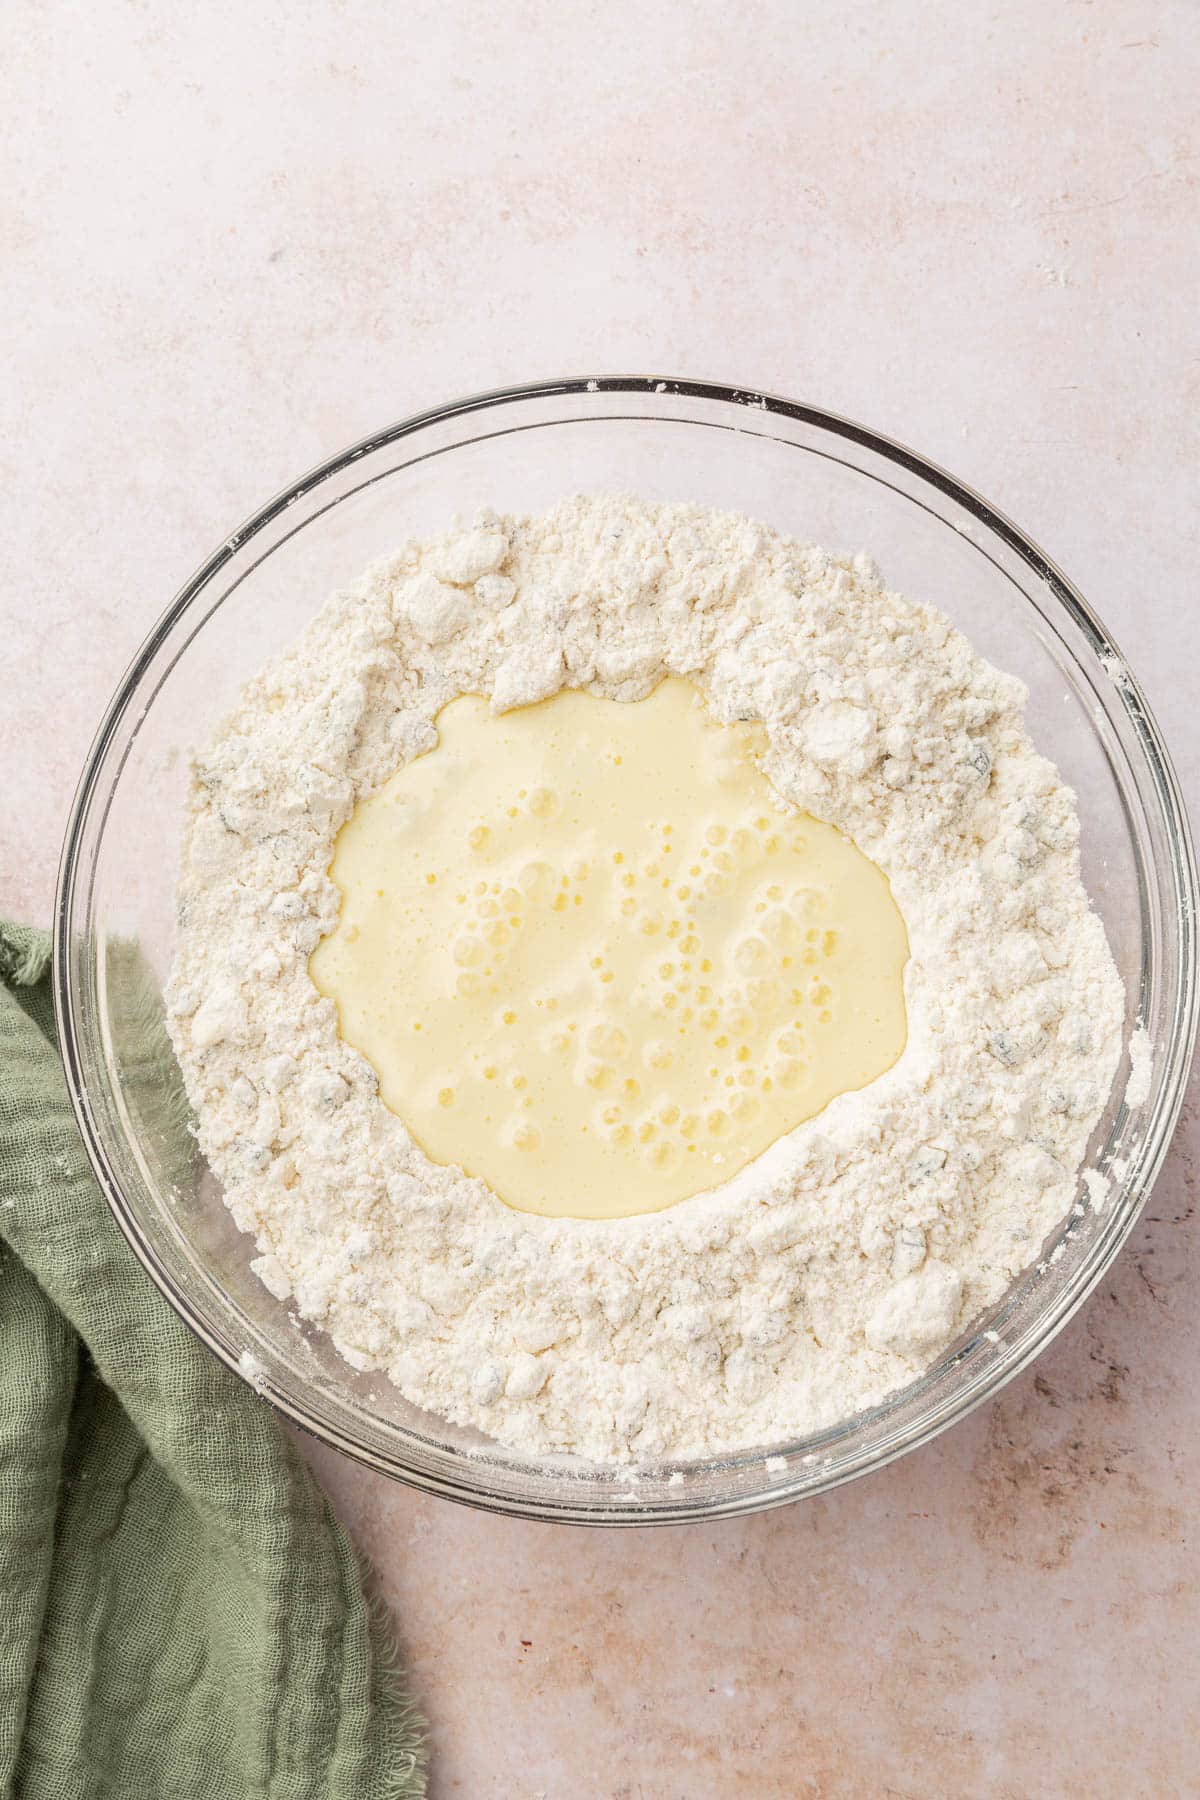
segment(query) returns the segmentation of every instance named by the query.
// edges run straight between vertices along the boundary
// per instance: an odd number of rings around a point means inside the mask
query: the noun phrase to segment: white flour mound
[[[408,545],[331,599],[292,651],[256,679],[195,769],[180,895],[180,937],[169,997],[171,1030],[207,1154],[237,1224],[257,1237],[261,1280],[326,1330],[354,1368],[382,1368],[411,1401],[523,1450],[622,1461],[694,1456],[780,1442],[841,1420],[912,1379],[1026,1266],[1074,1202],[1077,1168],[1118,1066],[1124,996],[1102,929],[1079,881],[1075,800],[1023,733],[1023,686],[986,665],[940,613],[887,590],[869,558],[841,559],[731,515],[622,497],[573,498],[541,518],[482,517],[472,529]],[[311,985],[306,958],[337,919],[339,894],[327,874],[336,834],[358,801],[436,740],[433,717],[458,694],[484,693],[498,712],[574,687],[634,702],[670,673],[693,679],[717,719],[761,719],[770,738],[766,770],[783,800],[839,827],[885,870],[909,930],[908,1044],[896,1066],[866,1089],[841,1096],[722,1187],[654,1215],[611,1221],[557,1220],[513,1212],[481,1182],[429,1161],[378,1097],[373,1069],[338,1037],[336,1008]]]

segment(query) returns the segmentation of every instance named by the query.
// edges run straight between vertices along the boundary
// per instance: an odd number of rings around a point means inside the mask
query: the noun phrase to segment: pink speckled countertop
[[[1076,578],[1132,657],[1193,794],[1200,760],[1195,694],[1200,242],[1200,14],[1192,0],[883,0],[556,4],[166,4],[164,0],[9,0],[1,78],[10,163],[0,200],[0,264],[9,367],[1,396],[0,491],[7,569],[0,598],[0,765],[6,778],[0,909],[47,918],[64,810],[93,727],[130,653],[178,583],[235,522],[304,467],[380,423],[459,392],[545,374],[630,369],[709,375],[805,396],[912,442],[1018,518]],[[1111,1278],[1036,1368],[949,1435],[880,1475],[811,1503],[716,1527],[610,1534],[505,1522],[417,1496],[313,1451],[340,1509],[383,1571],[432,1736],[434,1800],[695,1800],[807,1796],[1162,1797],[1200,1793],[1200,1606],[1192,1541],[1200,1479],[1200,1232],[1192,1213],[1197,1088],[1165,1173]]]

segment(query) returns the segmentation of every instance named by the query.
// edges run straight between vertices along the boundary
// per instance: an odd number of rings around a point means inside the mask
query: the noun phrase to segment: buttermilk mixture
[[[1024,734],[1022,685],[984,663],[941,613],[887,590],[869,557],[840,558],[727,513],[608,496],[571,499],[540,518],[482,516],[473,527],[405,546],[330,600],[294,648],[253,682],[194,770],[168,1019],[205,1151],[269,1290],[325,1329],[355,1369],[381,1368],[413,1403],[523,1450],[640,1463],[771,1446],[841,1421],[913,1379],[1006,1289],[1076,1202],[1077,1172],[1121,1058],[1123,990],[1080,880],[1075,798]]]

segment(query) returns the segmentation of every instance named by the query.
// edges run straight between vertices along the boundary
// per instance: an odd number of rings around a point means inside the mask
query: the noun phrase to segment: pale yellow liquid
[[[439,745],[403,768],[344,825],[330,870],[343,895],[339,924],[310,958],[315,985],[338,1004],[341,1035],[374,1065],[383,1097],[431,1159],[481,1178],[512,1208],[554,1216],[609,1218],[658,1210],[721,1183],[841,1092],[865,1086],[893,1064],[905,1045],[905,928],[883,873],[836,829],[784,807],[757,765],[761,727],[714,725],[691,685],[671,678],[643,702],[623,704],[573,692],[494,718],[481,698],[459,697],[438,715]]]

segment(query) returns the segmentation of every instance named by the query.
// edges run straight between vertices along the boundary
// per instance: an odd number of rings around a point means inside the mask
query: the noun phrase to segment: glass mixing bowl
[[[543,383],[451,403],[380,432],[307,475],[230,535],[172,602],[132,662],[92,746],[71,816],[61,865],[54,969],[63,1054],[81,1132],[115,1217],[155,1282],[196,1333],[291,1420],[373,1468],[438,1494],[520,1516],[583,1522],[643,1524],[736,1514],[816,1493],[885,1463],[960,1419],[1029,1363],[1083,1303],[1124,1242],[1161,1164],[1179,1109],[1196,1026],[1196,868],[1177,782],[1154,720],[1119,651],[1082,598],[1036,546],[974,493],[903,447],[850,422],[783,399],[696,382],[623,377]],[[761,1446],[738,1456],[621,1471],[517,1454],[414,1408],[379,1374],[358,1374],[249,1272],[254,1248],[223,1207],[217,1182],[196,1156],[173,1058],[163,1036],[160,991],[171,960],[177,854],[187,779],[187,749],[205,742],[249,676],[292,641],[328,594],[409,535],[423,535],[481,507],[533,512],[572,492],[616,489],[742,511],[796,536],[877,556],[891,585],[943,609],[988,658],[1029,684],[1031,732],[1079,794],[1084,875],[1127,987],[1127,1029],[1144,1024],[1152,1048],[1150,1091],[1136,1106],[1123,1102],[1127,1065],[1119,1072],[1087,1159],[1113,1182],[1108,1204],[1075,1212],[1004,1299],[928,1371],[882,1405],[805,1440]]]

